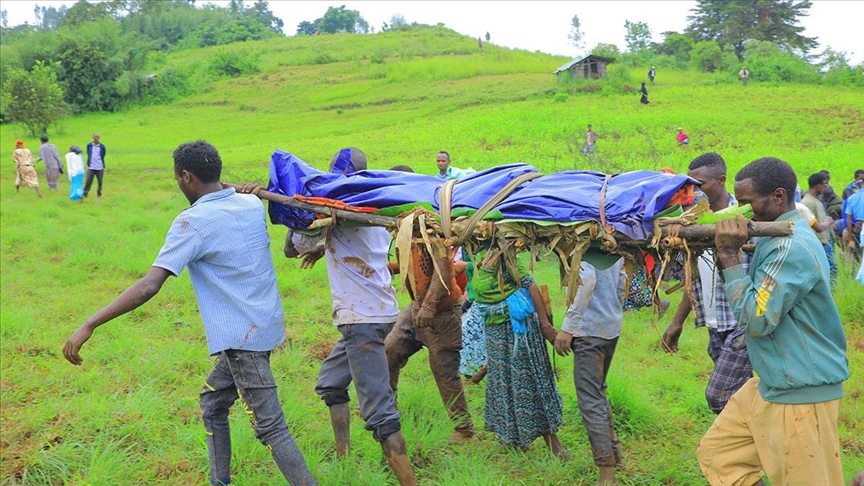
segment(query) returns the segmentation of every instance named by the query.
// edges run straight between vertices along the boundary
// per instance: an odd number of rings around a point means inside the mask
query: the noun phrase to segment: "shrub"
[[[802,82],[809,83],[818,81],[819,77],[816,67],[810,64],[805,60],[791,53],[783,51],[774,43],[766,41],[749,41],[746,45],[744,54],[747,66],[750,73],[750,79],[766,82]]]
[[[690,60],[692,67],[699,71],[706,72],[725,71],[734,67],[737,63],[737,59],[733,53],[729,52],[724,52],[716,41],[703,41],[695,44],[690,54]]]
[[[227,76],[234,77],[246,74],[252,74],[260,72],[258,64],[258,56],[242,56],[236,52],[232,51],[219,51],[211,58],[210,63],[211,71],[217,76]]]

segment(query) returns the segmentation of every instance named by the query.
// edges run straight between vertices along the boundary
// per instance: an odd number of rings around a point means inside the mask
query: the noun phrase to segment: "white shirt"
[[[387,269],[388,255],[391,237],[386,229],[379,227],[357,227],[337,226],[330,229],[330,234],[325,240],[325,258],[329,278],[332,304],[332,313],[334,324],[339,325],[363,323],[394,323],[399,312],[395,289],[391,283],[391,275]],[[297,236],[292,238],[298,252],[302,253],[315,247],[321,237]]]
[[[70,152],[65,155],[67,166],[67,172],[70,182],[76,175],[84,173],[84,164],[83,159],[80,154],[74,152]]]

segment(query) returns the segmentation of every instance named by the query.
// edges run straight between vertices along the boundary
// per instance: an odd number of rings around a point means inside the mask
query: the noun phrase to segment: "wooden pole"
[[[361,213],[305,203],[283,195],[270,192],[265,190],[261,190],[256,194],[260,199],[301,209],[331,217],[335,216],[336,220],[344,220],[372,226],[382,226],[389,229],[395,228],[396,224],[396,218],[366,213]],[[239,190],[240,185],[229,183],[223,183],[223,187],[231,187]]]
[[[792,230],[793,222],[787,221],[755,222],[751,221],[748,226],[748,235],[751,237],[776,236],[788,236],[792,234]],[[716,232],[716,224],[693,224],[691,225],[681,226],[678,232],[679,236],[686,239],[713,239]],[[667,236],[669,231],[667,226],[660,226],[664,237]]]
[[[372,226],[382,226],[388,229],[396,228],[396,218],[374,214],[354,212],[305,203],[286,196],[263,190],[256,194],[260,198],[272,202],[305,210],[330,217],[335,216],[336,220],[344,220]],[[775,236],[787,236],[792,234],[792,221],[756,222],[750,221],[748,233],[750,237]],[[678,236],[685,239],[713,239],[716,231],[716,226],[712,224],[691,224],[689,225],[680,225],[678,229]],[[664,238],[670,234],[670,225],[663,225],[660,229]],[[240,188],[239,184],[223,183],[224,187]]]

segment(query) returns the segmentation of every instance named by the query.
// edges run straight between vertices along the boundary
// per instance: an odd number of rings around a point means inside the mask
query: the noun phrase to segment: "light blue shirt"
[[[103,156],[100,144],[93,144],[91,151],[91,156],[89,168],[93,170],[104,170]]]
[[[580,267],[580,276],[582,283],[578,290],[573,302],[566,312],[562,326],[562,330],[569,333],[575,337],[594,337],[606,339],[613,339],[619,336],[622,328],[623,308],[627,283],[627,277],[623,258],[605,270],[598,270],[590,264],[583,261]]]
[[[844,205],[844,216],[851,215],[853,223],[864,218],[864,190],[860,190],[848,197]]]
[[[283,312],[271,255],[263,205],[256,196],[237,194],[233,187],[205,195],[175,218],[153,266],[163,268],[177,276],[188,266],[211,355],[229,349],[252,351],[270,351],[286,339]]]
[[[441,174],[440,171],[435,173],[433,176],[441,180],[460,180],[465,177],[475,172],[473,169],[462,169],[450,166],[446,170],[446,174]]]

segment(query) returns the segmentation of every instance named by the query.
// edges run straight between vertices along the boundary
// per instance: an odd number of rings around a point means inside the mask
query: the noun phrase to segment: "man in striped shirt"
[[[271,256],[264,209],[257,197],[237,194],[233,188],[223,189],[220,180],[222,161],[215,147],[201,140],[180,145],[173,153],[175,180],[191,205],[175,219],[166,237],[166,241],[149,272],[113,301],[86,320],[68,339],[63,350],[66,359],[77,366],[81,364],[80,349],[97,327],[139,307],[156,295],[169,276],[178,276],[187,266],[196,294],[210,354],[216,357],[216,364],[205,383],[200,398],[210,462],[210,484],[230,484],[231,443],[228,416],[230,407],[240,397],[257,437],[268,450],[285,478],[293,485],[315,485],[304,458],[289,432],[278,397],[270,365],[270,352],[286,340],[282,307]]]

